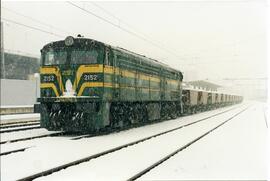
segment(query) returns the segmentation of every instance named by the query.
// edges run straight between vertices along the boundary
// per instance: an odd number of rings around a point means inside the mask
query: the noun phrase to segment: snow
[[[214,118],[209,119],[199,123],[195,124],[167,134],[159,137],[154,138],[144,142],[131,146],[101,157],[97,159],[94,159],[76,166],[65,169],[53,174],[46,177],[42,177],[35,180],[41,181],[50,180],[79,180],[102,180],[107,180],[111,181],[126,180],[148,166],[186,144],[224,121],[243,108],[238,108],[238,109],[225,113]]]
[[[73,136],[50,137],[6,144],[1,145],[1,150],[8,150],[17,149],[23,147],[33,147],[23,152],[19,152],[15,154],[11,154],[1,157],[1,164],[4,165],[1,169],[1,180],[14,180],[48,169],[52,168],[59,165],[103,151],[123,144],[149,136],[160,132],[166,130],[174,128],[178,126],[186,124],[226,110],[232,109],[232,107],[227,107],[228,108],[224,108],[190,116],[183,117],[173,120],[158,123],[115,133],[107,135],[88,138],[77,140],[69,140]],[[239,107],[239,105],[235,105],[234,107]],[[20,163],[16,161],[20,159]],[[15,172],[13,168],[17,168]]]
[[[267,130],[266,123],[264,119],[263,106],[262,104],[258,104],[249,110],[249,111],[239,115],[238,117],[227,123],[219,129],[213,132],[197,143],[182,151],[182,152],[171,158],[161,165],[157,167],[137,180],[267,180]]]
[[[26,147],[32,147],[24,151],[0,157],[2,166],[1,169],[1,180],[14,180],[25,177],[38,172],[91,155],[133,141],[167,130],[204,118],[222,111],[231,109],[232,107],[228,107],[220,109],[184,117],[173,120],[167,121],[132,129],[106,135],[76,140],[71,140],[74,136],[49,137],[1,145],[1,152]],[[121,180],[129,177],[153,163],[167,154],[200,134],[204,131],[208,130],[233,114],[240,108],[236,109],[212,119],[182,129],[175,133],[171,133],[165,136],[155,138],[137,145],[132,146],[102,157],[66,169],[46,177],[42,177],[36,180],[92,180]],[[216,162],[220,163],[223,159],[219,157],[214,158],[215,146],[219,144],[224,146],[217,151],[221,153],[229,153],[233,155],[234,149],[228,151],[226,149],[232,148],[229,141],[234,139],[234,134],[223,139],[215,140],[214,137],[212,142],[203,144],[202,150],[200,149],[193,152],[189,159],[186,159],[187,165],[191,165],[201,157],[207,160],[209,159],[213,166]],[[177,164],[171,164],[177,167],[163,171],[158,171],[156,175],[148,173],[146,176],[155,180],[161,178],[163,173],[166,181],[166,173],[171,174],[170,171],[178,169]],[[264,117],[261,111],[254,117],[260,120]],[[231,163],[238,159],[232,156],[234,160],[230,160],[229,157],[223,157]],[[251,135],[244,135],[248,138],[254,136],[255,141],[256,139],[254,131]],[[184,151],[191,150],[202,141],[199,142]],[[247,164],[240,159],[238,165],[239,169],[242,163]],[[253,125],[247,124],[253,127],[253,131],[260,128]],[[224,127],[230,125],[232,121],[238,121],[233,119],[231,122],[225,124]],[[236,128],[235,134],[242,129]],[[172,158],[162,164],[169,163]],[[256,146],[256,141],[250,143]],[[5,138],[13,137],[11,134]],[[215,131],[206,137],[208,137],[216,132]],[[223,130],[223,126],[217,130]],[[197,156],[205,152],[205,155]],[[195,154],[196,160],[192,159]],[[239,140],[245,138],[243,135]],[[29,131],[22,131],[23,134]],[[253,151],[254,155],[259,154]],[[243,103],[241,109],[245,107]],[[253,118],[249,114],[248,118]],[[227,152],[222,152],[223,148]],[[160,167],[158,167],[153,170],[153,172]],[[238,104],[233,107],[239,107]],[[235,126],[243,126],[241,124]],[[210,144],[211,148],[207,146]],[[179,153],[177,156],[183,154]],[[243,166],[243,173],[245,171]],[[209,168],[213,168],[207,165]]]
[[[11,132],[5,133],[1,133],[1,141],[4,141],[16,139],[25,138],[35,136],[39,136],[52,133],[56,133],[54,132],[45,130],[47,129],[41,128],[37,128],[39,129],[34,129],[22,131]],[[4,146],[1,145],[1,150],[2,150]]]

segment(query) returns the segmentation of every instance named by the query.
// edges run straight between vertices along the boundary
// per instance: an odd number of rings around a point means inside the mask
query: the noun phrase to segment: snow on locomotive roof
[[[152,58],[147,57],[144,55],[139,54],[123,48],[119,47],[112,47],[115,48],[117,50],[122,51],[128,54],[135,55],[133,56],[138,56],[144,60],[144,61],[148,61],[149,63],[153,63],[157,64],[161,66],[163,66],[174,71],[177,71],[182,72],[180,71],[175,69],[166,64]]]
[[[115,49],[123,51],[126,53],[131,54],[137,56],[139,56],[147,61],[151,60],[156,63],[160,64],[160,65],[169,67],[170,68],[168,65],[163,63],[151,58],[147,57],[144,55],[139,54],[131,51],[124,48],[119,47],[115,47]]]

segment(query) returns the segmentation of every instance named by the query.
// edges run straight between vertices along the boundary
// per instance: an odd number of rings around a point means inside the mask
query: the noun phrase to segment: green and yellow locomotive
[[[121,48],[114,47],[94,40],[79,37],[75,38],[69,36],[65,40],[53,42],[44,46],[41,51],[42,58],[40,72],[40,98],[38,98],[39,108],[41,115],[41,126],[51,130],[62,130],[76,132],[93,132],[108,127],[123,127],[134,124],[164,119],[174,118],[180,115],[182,108],[181,101],[182,89],[181,84],[183,77],[181,72],[167,66],[157,61]]]

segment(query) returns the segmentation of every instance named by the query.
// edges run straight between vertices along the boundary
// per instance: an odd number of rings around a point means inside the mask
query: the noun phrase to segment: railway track
[[[68,133],[62,132],[56,132],[58,133],[53,133],[40,135],[36,136],[21,138],[9,140],[1,141],[0,144],[11,143],[22,141],[31,140],[33,139],[46,137],[55,136],[64,135]]]
[[[22,148],[13,150],[0,153],[0,156],[2,156],[14,153],[21,152],[22,152],[32,147],[26,147]]]
[[[31,180],[44,176],[46,176],[59,171],[63,169],[83,163],[96,158],[104,156],[117,151],[146,141],[172,132],[183,128],[197,123],[214,117],[221,114],[229,111],[233,109],[239,108],[240,107],[236,107],[207,117],[188,124],[187,124],[165,131],[134,141],[106,150],[102,152],[91,155],[87,157],[70,162],[50,169],[34,174],[24,178],[18,179],[21,180]],[[190,146],[208,134],[224,124],[238,115],[243,112],[249,108],[246,108],[240,111],[239,111],[228,119],[227,119],[217,126],[198,137],[193,140],[185,145],[181,147],[172,153],[168,155],[161,160],[158,161],[154,164],[149,166],[133,176],[128,179],[130,180],[134,180],[152,169],[168,159],[182,150]]]
[[[39,126],[31,126],[29,127],[28,125],[27,127],[12,129],[4,129],[3,131],[3,128],[0,128],[0,134],[5,133],[15,132],[28,130],[35,129],[40,129],[43,127]]]
[[[39,119],[35,120],[31,120],[25,121],[16,121],[12,122],[0,123],[0,126],[1,128],[7,126],[12,126],[13,125],[14,126],[18,124],[20,125],[30,123],[39,123]]]
[[[146,125],[154,124],[158,123],[158,121],[154,121],[156,122],[145,123],[142,125],[143,124],[138,125],[134,125],[121,130],[112,130],[108,132],[102,132],[90,134],[81,135],[76,137],[71,138],[71,140],[78,140],[83,138],[87,138],[95,136],[103,135],[108,134],[112,132],[125,130],[133,128],[140,127]],[[187,124],[184,126],[180,126],[173,129],[167,131],[170,132],[178,129],[182,129],[180,128],[187,126],[194,124],[195,124],[204,120],[209,119],[211,118],[219,115],[230,111],[239,107],[234,107],[236,108],[233,108],[223,111],[219,113],[214,114],[210,116],[200,119],[191,123]],[[189,115],[184,115],[186,116],[181,116],[184,117]],[[167,121],[169,120],[164,120]]]
[[[0,126],[0,129],[17,128],[18,127],[28,126],[32,126],[39,125],[41,124],[39,122],[35,122],[33,123],[20,124],[8,125]]]
[[[201,135],[197,137],[191,141],[187,143],[183,146],[180,147],[176,150],[167,155],[161,159],[157,161],[151,165],[150,165],[146,168],[142,170],[128,179],[126,180],[129,181],[133,181],[139,178],[145,174],[161,164],[175,155],[185,149],[192,145],[209,134],[217,129],[223,125],[237,116],[249,108],[249,106],[241,111],[219,124],[215,127]]]

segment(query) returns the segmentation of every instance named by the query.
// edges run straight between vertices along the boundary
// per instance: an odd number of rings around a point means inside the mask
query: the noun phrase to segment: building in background
[[[10,53],[5,53],[7,52],[4,53],[5,59],[5,69],[2,68],[1,71],[1,80],[4,76],[2,75],[4,74],[3,70],[5,70],[5,79],[12,79],[27,80],[31,80],[35,79],[33,77],[34,73],[39,72],[39,68],[40,60],[39,58],[22,55]]]

